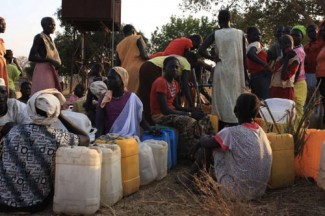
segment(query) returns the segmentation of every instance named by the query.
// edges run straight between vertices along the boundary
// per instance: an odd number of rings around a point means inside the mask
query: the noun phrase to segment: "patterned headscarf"
[[[114,67],[110,70],[114,70],[121,78],[124,86],[124,90],[127,91],[128,82],[129,80],[129,75],[127,71],[122,67],[117,66],[115,67]],[[105,95],[100,105],[101,108],[103,108],[107,105],[106,104],[110,102],[112,98],[112,94],[113,94],[111,90],[107,90],[109,91],[106,91]]]
[[[36,124],[43,125],[50,125],[57,121],[60,113],[61,107],[65,102],[66,100],[64,96],[56,89],[54,88],[50,88],[52,89],[47,89],[39,91],[33,94],[31,98],[28,100],[27,105],[27,112],[32,121]],[[47,113],[47,117],[37,114],[36,108],[37,108]]]

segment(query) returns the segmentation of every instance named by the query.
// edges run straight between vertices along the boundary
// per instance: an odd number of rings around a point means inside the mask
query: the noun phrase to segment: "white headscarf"
[[[102,81],[96,81],[91,83],[89,88],[92,94],[94,94],[97,98],[98,99],[107,91],[107,87],[105,83]]]
[[[27,105],[27,112],[30,118],[32,119],[33,123],[41,125],[50,125],[58,120],[58,117],[60,113],[61,107],[65,102],[66,100],[64,96],[56,89],[54,88],[50,88],[52,89],[47,89],[39,91],[33,94],[31,98],[28,100]],[[36,107],[41,110],[47,113],[47,117],[41,116],[37,114]]]

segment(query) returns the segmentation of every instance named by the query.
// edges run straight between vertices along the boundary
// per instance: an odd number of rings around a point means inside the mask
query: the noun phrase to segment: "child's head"
[[[99,63],[95,63],[97,64],[94,64],[91,68],[90,74],[95,77],[99,77],[103,75],[104,69],[103,65]]]
[[[202,36],[198,34],[194,34],[194,35],[189,36],[189,38],[192,42],[193,46],[193,49],[195,49],[199,47],[202,43],[203,41]]]
[[[279,42],[280,46],[283,51],[289,48],[293,48],[294,43],[293,40],[292,36],[286,34],[282,36],[281,36],[279,40]]]
[[[260,101],[256,95],[251,93],[243,93],[237,98],[236,105],[234,111],[234,112],[236,116],[240,121],[241,122],[252,122],[257,115],[259,111],[260,107]]]
[[[21,93],[23,97],[29,97],[31,94],[31,82],[27,81],[25,81],[21,83],[20,88]]]
[[[247,39],[249,43],[254,43],[252,42],[260,41],[261,37],[261,33],[259,29],[256,27],[248,27],[247,30]]]
[[[74,95],[75,95],[80,98],[84,96],[85,92],[85,88],[83,84],[77,84],[74,89]]]

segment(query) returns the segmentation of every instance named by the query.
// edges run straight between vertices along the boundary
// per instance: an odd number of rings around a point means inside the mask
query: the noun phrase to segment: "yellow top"
[[[138,50],[137,44],[137,40],[140,38],[145,48],[145,44],[140,35],[132,35],[125,37],[117,46],[116,51],[121,62],[121,67],[125,68],[127,71],[129,75],[129,82],[127,87],[128,91],[132,92],[136,92],[138,88],[139,84],[139,70],[141,66],[145,61],[141,58],[139,48]]]
[[[179,60],[180,66],[179,70],[178,71],[178,76],[181,76],[183,71],[185,70],[189,71],[191,70],[191,66],[190,64],[185,57],[175,55],[175,57]],[[151,62],[157,66],[161,68],[163,68],[163,63],[166,58],[170,56],[160,56],[149,60]]]

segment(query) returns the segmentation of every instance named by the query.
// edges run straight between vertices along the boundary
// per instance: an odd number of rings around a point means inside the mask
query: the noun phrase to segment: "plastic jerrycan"
[[[100,187],[101,173],[102,153],[100,149],[96,148],[91,148],[80,146],[73,147],[61,147],[57,149],[56,157],[55,183],[53,205],[53,211],[57,213],[72,214],[82,214],[84,215],[93,214],[100,208]]]
[[[307,177],[312,177],[316,182],[319,174],[320,164],[321,158],[322,144],[325,139],[325,130],[307,129],[306,133],[307,132],[305,140],[305,144],[303,150],[302,155],[297,156],[295,159],[295,163],[296,173],[298,176]]]
[[[140,185],[146,185],[152,182],[156,179],[158,174],[157,171],[156,165],[151,147],[147,144],[143,142],[140,142],[139,145],[139,151],[140,171]]]
[[[122,176],[121,171],[121,151],[119,146],[115,144],[102,144],[97,146],[102,150],[102,162],[101,183],[101,187],[100,191],[101,199],[100,197],[101,202],[101,206],[111,206],[118,202],[119,200],[123,198]]]
[[[165,177],[167,176],[167,157],[168,145],[165,141],[155,140],[147,140],[143,142],[145,143],[151,147],[153,154],[157,170],[157,175],[158,173],[156,180],[160,180]]]
[[[168,169],[171,169],[174,164],[173,162],[172,145],[170,138],[170,136],[168,132],[163,129],[161,135],[157,136],[152,135],[148,132],[145,131],[141,139],[141,141],[152,140],[165,141],[168,145],[169,149],[168,147],[167,157]],[[177,160],[177,146],[176,146],[175,151],[176,155],[175,160]],[[174,143],[176,144],[176,142]]]
[[[325,141],[323,141],[321,149],[321,153],[320,166],[319,172],[318,174],[317,185],[324,190],[325,190]]]
[[[95,144],[116,144],[120,147],[121,151],[121,170],[122,176],[123,196],[127,196],[138,191],[140,186],[139,163],[139,147],[138,143],[136,139],[132,137],[123,137],[116,134],[106,134],[108,135],[103,135],[99,137],[99,138],[95,140]]]
[[[174,128],[162,125],[159,125],[159,126],[162,130],[163,131],[168,133],[170,141],[170,145],[168,145],[168,159],[171,157],[171,167],[169,160],[168,161],[168,167],[169,169],[177,165],[177,151],[179,136],[178,130]],[[170,157],[169,155],[170,153],[171,155]]]
[[[293,138],[291,134],[285,134],[267,133],[267,136],[270,142],[271,147],[272,151],[272,158],[273,156],[272,162],[271,173],[268,184],[270,188],[279,188],[289,186],[293,184],[295,178],[294,155],[294,142]]]

